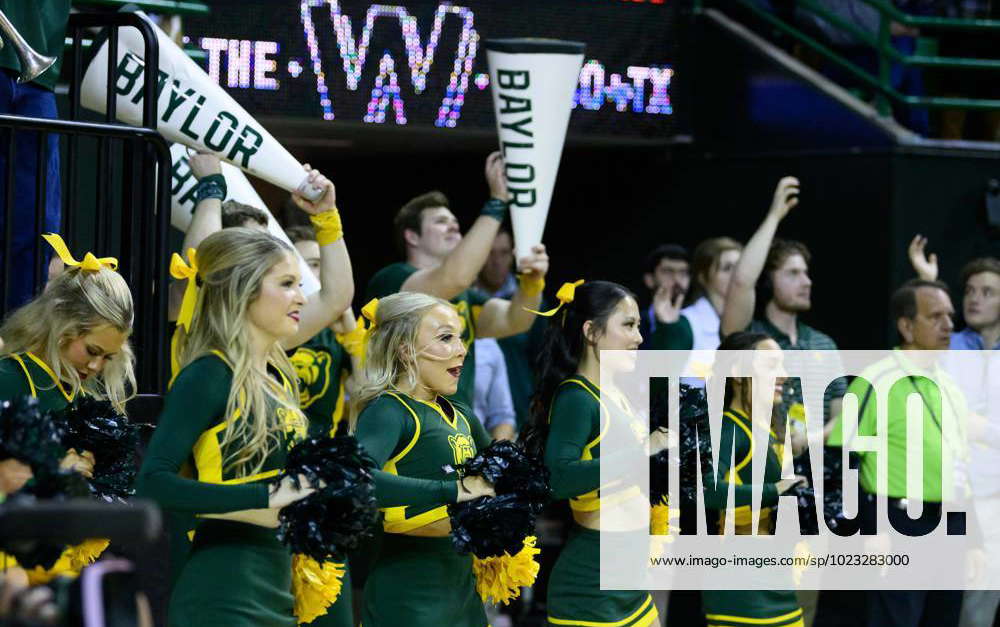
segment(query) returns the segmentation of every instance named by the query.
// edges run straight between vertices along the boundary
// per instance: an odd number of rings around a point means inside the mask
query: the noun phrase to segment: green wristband
[[[227,187],[225,177],[221,174],[211,174],[200,179],[196,185],[194,190],[194,194],[196,205],[206,199],[217,199],[221,201],[225,200],[227,193]]]
[[[482,209],[481,214],[491,217],[503,223],[508,213],[509,207],[509,203],[493,197],[487,200]]]

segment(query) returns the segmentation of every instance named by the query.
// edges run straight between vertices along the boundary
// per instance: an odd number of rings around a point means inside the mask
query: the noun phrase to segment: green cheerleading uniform
[[[752,454],[754,444],[751,421],[745,414],[732,408],[725,411],[720,443],[719,465],[715,490],[707,490],[705,494],[706,507],[723,510],[727,507],[728,491],[731,484],[734,489],[734,528],[737,534],[752,534]],[[800,627],[804,625],[803,612],[793,590],[759,590],[749,591],[727,590],[706,590],[701,594],[708,627],[744,627],[749,625],[772,627]],[[771,514],[778,501],[777,483],[781,478],[781,463],[783,447],[775,433],[771,430],[761,495],[763,508],[760,512],[758,534],[771,534]],[[725,516],[724,511],[720,513],[719,530],[724,530]],[[734,467],[730,467],[730,459],[739,460]]]
[[[475,378],[475,356],[474,345],[476,321],[482,308],[489,299],[487,295],[477,290],[467,289],[451,300],[463,323],[462,340],[467,352],[456,393],[450,398],[467,407],[473,407]],[[399,262],[388,266],[377,272],[370,281],[367,288],[366,299],[380,298],[399,292],[409,276],[416,272],[417,268],[407,263]]]
[[[52,370],[42,359],[30,352],[11,354],[0,360],[0,400],[7,400],[23,396],[29,396],[38,399],[40,411],[57,411],[65,409],[73,401],[75,394],[68,392]]]
[[[333,331],[327,328],[299,347],[289,356],[299,378],[299,403],[308,421],[310,436],[335,435],[342,422],[345,406],[344,381],[351,368],[350,358],[343,346],[338,342]],[[307,624],[316,627],[353,627],[353,599],[349,567],[346,560],[337,563],[346,571],[341,579],[341,591],[335,602],[327,608],[327,612]]]
[[[601,499],[620,502],[640,495],[638,487],[625,485],[616,489],[600,488],[600,442],[610,426],[610,418],[621,418],[631,425],[633,419],[611,403],[604,406],[608,409],[602,418],[600,389],[584,377],[577,374],[563,382],[554,395],[549,417],[550,427],[545,449],[545,463],[551,474],[550,483],[555,499],[568,499],[573,512],[592,512],[600,509]],[[554,567],[548,585],[548,624],[599,627],[644,627],[657,624],[658,612],[648,591],[600,590],[599,563],[600,532],[575,523]]]
[[[280,445],[268,455],[260,471],[251,476],[237,476],[224,462],[242,443],[221,444],[227,420],[225,413],[232,379],[231,369],[219,352],[194,360],[178,374],[167,396],[158,426],[151,439],[138,480],[137,493],[158,503],[166,512],[192,516],[268,508],[268,484],[283,468],[288,448],[306,435],[305,421],[299,412],[277,407],[286,427]],[[294,627],[290,552],[276,539],[275,530],[246,523],[197,517],[191,549],[175,581],[170,600],[168,624],[173,627]],[[282,378],[281,383],[288,392],[293,392],[292,384]],[[240,420],[238,412],[231,420]]]
[[[358,416],[356,438],[375,461],[376,498],[384,516],[384,536],[382,546],[365,585],[362,618],[363,627],[487,627],[487,620],[482,601],[476,591],[471,556],[457,553],[450,537],[418,537],[404,534],[448,517],[447,505],[457,500],[457,478],[448,475],[442,467],[465,462],[491,441],[479,420],[460,405],[439,396],[436,403],[424,402],[398,392],[386,392],[372,401]]]

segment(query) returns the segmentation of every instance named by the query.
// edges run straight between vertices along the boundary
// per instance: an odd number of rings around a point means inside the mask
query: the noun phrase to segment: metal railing
[[[890,0],[858,0],[876,9],[879,14],[879,28],[875,35],[834,13],[815,0],[795,0],[798,6],[815,14],[828,23],[849,34],[860,43],[872,48],[878,59],[878,75],[873,74],[847,59],[827,44],[750,0],[733,0],[736,4],[746,9],[758,19],[810,49],[875,91],[877,109],[881,115],[890,116],[893,102],[903,106],[948,109],[1000,110],[1000,100],[970,98],[908,95],[900,92],[891,85],[891,69],[893,63],[930,68],[950,68],[960,70],[1000,70],[1000,59],[983,59],[900,53],[891,43],[891,23],[896,22],[908,26],[930,29],[956,29],[996,32],[1000,37],[1000,20],[969,19],[915,16],[904,13],[894,6]],[[696,8],[710,3],[696,1]]]
[[[168,363],[167,342],[168,273],[171,158],[167,142],[156,130],[156,81],[160,58],[156,36],[149,24],[132,13],[78,13],[70,16],[67,32],[73,43],[65,71],[70,83],[69,120],[42,119],[0,114],[0,139],[6,139],[7,172],[0,172],[6,184],[3,209],[4,218],[2,314],[8,312],[11,272],[25,271],[26,259],[14,260],[11,255],[12,230],[15,213],[25,220],[31,208],[14,206],[16,147],[15,136],[34,133],[39,139],[35,178],[34,232],[40,234],[45,226],[48,136],[55,134],[62,139],[61,161],[66,165],[61,180],[63,197],[61,233],[72,251],[90,250],[119,258],[119,270],[131,288],[135,307],[135,318],[132,337],[136,355],[139,392],[162,393],[166,382],[164,364]],[[134,127],[115,123],[118,35],[119,27],[137,27],[144,38],[145,68],[143,94],[143,127]],[[81,42],[94,26],[106,28],[109,51],[106,110],[103,122],[83,121],[80,92],[84,65]],[[48,278],[44,265],[45,251],[39,240],[33,248],[32,273],[36,293]],[[84,192],[93,189],[93,206]]]

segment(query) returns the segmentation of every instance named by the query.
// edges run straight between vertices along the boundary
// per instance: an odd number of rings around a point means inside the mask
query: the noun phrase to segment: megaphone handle
[[[307,176],[299,185],[296,190],[299,194],[308,200],[314,202],[320,199],[325,192],[325,188],[310,184]]]

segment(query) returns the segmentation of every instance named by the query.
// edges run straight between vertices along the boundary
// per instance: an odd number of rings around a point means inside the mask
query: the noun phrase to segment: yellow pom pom
[[[68,548],[66,553],[69,559],[71,568],[78,571],[96,561],[111,543],[106,539],[89,539],[78,545]]]
[[[674,537],[670,534],[671,530],[676,530],[677,528],[671,526],[669,521],[679,517],[679,513],[676,508],[672,509],[669,507],[664,496],[659,504],[652,506],[650,512],[650,557],[660,557],[663,553],[664,549],[663,545],[674,541]]]
[[[342,581],[345,571],[342,564],[326,561],[321,564],[311,557],[300,554],[294,554],[292,564],[292,591],[294,598],[294,611],[299,624],[312,622],[316,618],[326,614],[328,609],[337,599],[341,591]]]
[[[40,567],[36,567],[26,571],[31,586],[47,583],[59,576],[77,577],[80,570],[96,561],[108,546],[110,541],[104,539],[87,539],[79,545],[69,546],[65,549],[55,564],[47,570]]]
[[[505,552],[502,556],[483,559],[473,557],[473,571],[476,577],[477,592],[484,601],[507,604],[520,595],[520,588],[533,585],[539,571],[539,565],[534,557],[540,553],[540,549],[535,548],[536,536],[529,536],[523,539],[523,547],[514,557]]]

